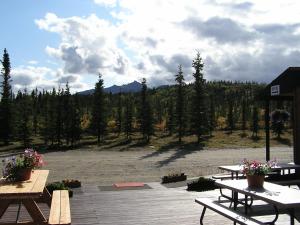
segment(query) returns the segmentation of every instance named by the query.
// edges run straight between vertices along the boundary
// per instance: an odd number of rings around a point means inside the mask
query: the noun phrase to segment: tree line
[[[14,94],[11,87],[10,61],[6,48],[1,61],[2,67],[1,73],[2,77],[0,109],[0,141],[5,145],[15,141],[21,141],[25,147],[29,147],[35,137],[42,139],[45,145],[72,146],[79,142],[82,137],[89,135],[97,136],[97,143],[101,143],[109,133],[123,134],[130,141],[133,133],[140,132],[142,140],[149,143],[151,136],[161,134],[177,135],[179,144],[182,142],[182,137],[186,135],[196,135],[198,145],[208,135],[212,135],[213,130],[226,130],[230,133],[234,130],[251,130],[255,137],[262,121],[263,109],[263,103],[255,100],[255,96],[265,88],[264,84],[252,82],[214,81],[206,81],[203,74],[204,64],[199,52],[191,63],[193,70],[194,83],[185,84],[185,75],[180,64],[178,67],[178,72],[174,77],[175,85],[164,86],[156,88],[148,88],[146,79],[142,79],[142,90],[138,93],[123,93],[113,94],[104,92],[102,74],[99,75],[95,88],[94,94],[86,96],[70,93],[70,88],[68,83],[63,87],[49,91],[45,90],[40,91],[36,89],[29,92],[25,89]]]

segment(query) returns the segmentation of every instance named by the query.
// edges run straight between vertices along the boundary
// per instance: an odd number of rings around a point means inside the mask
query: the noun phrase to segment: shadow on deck
[[[196,197],[206,197],[216,199],[220,195],[218,190],[203,192],[186,192],[185,187],[175,188],[167,188],[158,183],[147,183],[152,189],[136,190],[112,191],[100,191],[97,186],[85,186],[79,191],[75,192],[74,196],[71,200],[72,224],[85,225],[94,225],[98,224],[111,225],[158,225],[169,225],[173,224],[190,225],[194,225],[199,224],[199,219],[202,209],[202,207],[194,202]],[[232,224],[232,222],[217,214],[207,209],[204,220],[204,224],[211,225],[223,224],[222,225]],[[270,209],[262,204],[262,202],[257,201],[252,213],[256,213],[258,219],[263,220],[272,220],[273,216],[265,215],[270,213]],[[10,208],[0,221],[14,221],[17,210],[17,206]],[[283,225],[289,223],[289,216],[286,214],[280,214],[279,218],[276,224]],[[29,217],[22,206],[21,213],[21,219]],[[40,207],[45,211],[45,215],[48,215],[47,207],[45,205]],[[295,224],[300,224],[297,220]]]

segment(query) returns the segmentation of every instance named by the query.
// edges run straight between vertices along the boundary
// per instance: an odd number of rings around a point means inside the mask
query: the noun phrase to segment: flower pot
[[[24,168],[20,169],[17,173],[17,175],[16,180],[19,181],[25,181],[30,179],[32,171],[32,168]]]
[[[247,180],[248,184],[248,187],[255,188],[261,188],[263,187],[264,179],[265,176],[263,175],[246,175]]]

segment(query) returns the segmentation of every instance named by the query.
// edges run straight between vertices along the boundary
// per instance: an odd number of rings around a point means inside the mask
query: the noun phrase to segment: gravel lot
[[[160,181],[160,177],[175,172],[185,172],[190,177],[194,177],[202,175],[208,175],[220,172],[217,168],[218,165],[225,165],[238,164],[243,158],[264,160],[265,152],[264,148],[246,149],[216,149],[189,151],[182,149],[173,149],[161,151],[157,151],[148,147],[146,148],[136,148],[135,150],[123,151],[100,151],[96,149],[91,150],[87,149],[45,153],[44,157],[47,164],[45,168],[50,169],[49,181],[54,181],[61,180],[66,178],[71,179],[79,179],[85,184],[110,185],[116,182],[128,182],[132,181],[147,182]],[[271,149],[271,159],[276,157],[279,162],[288,162],[293,161],[293,152],[291,148],[276,147]]]

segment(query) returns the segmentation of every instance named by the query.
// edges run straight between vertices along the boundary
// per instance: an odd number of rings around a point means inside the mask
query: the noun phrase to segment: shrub
[[[283,134],[285,128],[284,125],[289,119],[290,115],[287,111],[283,110],[281,110],[277,109],[271,113],[271,128],[273,131],[277,136],[277,138],[280,138],[280,135]]]
[[[215,180],[209,178],[199,177],[199,179],[195,181],[189,182],[187,185],[187,190],[190,191],[197,191],[201,192],[211,190],[213,190],[217,188],[215,184]]]
[[[52,194],[54,190],[68,190],[69,192],[69,197],[72,197],[73,195],[73,191],[69,188],[64,185],[64,183],[60,182],[55,182],[47,184],[47,186],[46,187],[50,194]]]
[[[76,188],[81,187],[81,182],[79,180],[69,179],[65,179],[67,180],[63,180],[62,182],[66,187],[71,188]]]
[[[185,181],[187,178],[187,177],[184,173],[174,173],[170,174],[166,175],[168,176],[163,176],[162,179],[162,183],[168,183],[181,181]]]

